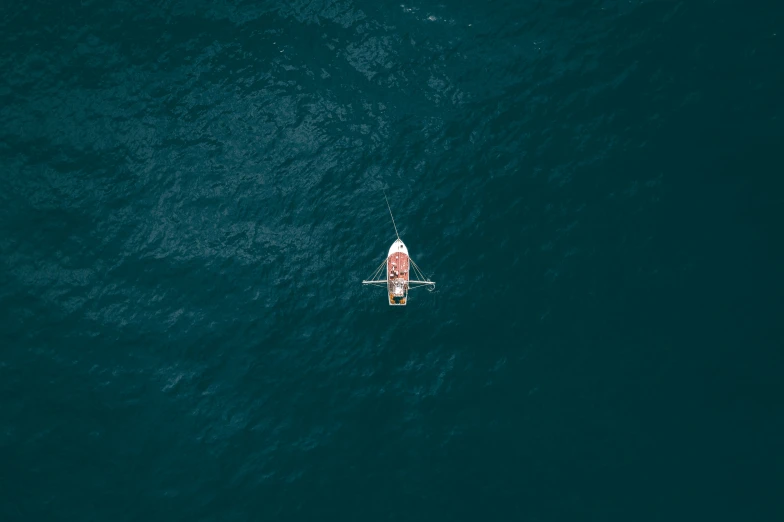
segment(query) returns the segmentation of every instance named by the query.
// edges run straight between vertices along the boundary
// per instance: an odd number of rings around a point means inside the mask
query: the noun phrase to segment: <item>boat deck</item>
[[[400,252],[395,252],[388,257],[387,264],[387,271],[388,291],[389,301],[390,305],[405,305],[407,300],[410,262],[407,254]],[[400,282],[403,282],[403,295],[395,295],[394,290],[395,285]]]

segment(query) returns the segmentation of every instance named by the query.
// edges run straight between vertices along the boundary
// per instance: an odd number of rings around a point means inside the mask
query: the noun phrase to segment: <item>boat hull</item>
[[[392,245],[389,250],[387,261],[387,284],[389,304],[392,306],[406,306],[408,297],[410,262],[407,248],[401,240],[397,239]]]

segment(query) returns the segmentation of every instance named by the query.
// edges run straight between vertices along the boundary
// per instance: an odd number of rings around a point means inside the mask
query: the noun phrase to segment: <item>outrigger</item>
[[[394,306],[405,306],[407,302],[409,288],[410,289],[426,286],[435,289],[435,282],[429,280],[410,257],[407,248],[399,236],[391,210],[385,193],[385,198],[397,237],[390,248],[387,257],[368,280],[362,280],[363,285],[387,286],[389,305]],[[386,279],[379,279],[383,273],[386,268]],[[412,271],[416,279],[409,278]]]

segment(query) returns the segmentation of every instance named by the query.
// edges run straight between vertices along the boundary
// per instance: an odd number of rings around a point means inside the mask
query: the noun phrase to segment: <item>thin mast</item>
[[[389,205],[387,197],[384,190],[384,194],[385,198],[390,214],[391,218],[392,216],[393,226],[394,226],[397,238],[397,239],[401,239],[399,237],[399,234],[397,230],[393,215],[392,214],[390,205]]]

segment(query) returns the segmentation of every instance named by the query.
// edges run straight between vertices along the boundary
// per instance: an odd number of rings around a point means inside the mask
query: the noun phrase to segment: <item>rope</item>
[[[387,262],[385,258],[369,279],[370,280],[376,280],[377,278],[380,274]]]
[[[409,283],[414,286],[410,287],[413,288],[424,286],[434,286],[435,283],[433,283],[423,274],[421,270],[415,262],[409,256],[409,260],[415,271],[418,279],[422,281],[427,281],[423,283]]]
[[[410,261],[414,268],[417,273],[417,277],[421,280],[429,281],[424,275],[421,270],[418,266],[413,260],[413,259],[409,258]]]
[[[392,218],[393,225],[396,233],[397,239],[400,239],[399,234],[397,230],[393,215],[392,216],[391,208],[388,202],[388,199],[386,195],[384,189],[384,195],[390,214]]]

